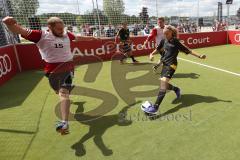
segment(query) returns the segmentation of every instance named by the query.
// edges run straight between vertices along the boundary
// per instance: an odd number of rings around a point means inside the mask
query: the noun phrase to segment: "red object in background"
[[[114,39],[105,39],[89,41],[72,42],[71,46],[73,54],[79,55],[78,56],[73,63],[78,64],[83,64],[103,61],[112,60],[113,55],[119,53],[119,46],[114,44]],[[227,39],[229,39],[229,44],[240,44],[240,31],[224,31],[220,32],[210,32],[187,34],[180,34],[179,37],[184,44],[190,48],[200,48],[227,44]],[[23,71],[27,70],[44,69],[44,62],[41,58],[38,49],[35,44],[18,44],[16,46],[17,52],[22,70]],[[0,85],[7,81],[12,77],[18,72],[18,68],[16,58],[14,51],[13,46],[8,46],[0,48],[0,56],[7,54],[10,57],[12,66],[10,72],[0,77]],[[132,37],[131,39],[133,43],[132,49],[135,56],[147,55],[152,52],[155,47],[155,41],[149,42],[145,48],[142,47],[143,42],[145,41],[147,37]],[[2,71],[1,64],[6,62],[0,62],[0,71]]]
[[[14,47],[12,46],[7,46],[5,47],[1,47],[0,50],[0,85],[4,84],[6,82],[12,78],[12,77],[16,75],[19,70],[18,69],[18,65],[14,51]]]
[[[221,31],[223,32],[204,32],[200,33],[184,34],[180,34],[179,37],[181,40],[182,43],[183,41],[185,45],[191,48],[199,48],[208,47],[212,46],[223,45],[227,44],[227,32],[225,31]]]
[[[229,44],[231,44],[240,45],[240,31],[228,31]]]
[[[22,71],[29,70],[39,69],[43,69],[44,65],[45,62],[42,60],[38,49],[36,45],[34,44],[17,44],[16,47],[19,59],[21,65]]]
[[[114,49],[114,39],[106,38],[106,39],[87,41],[72,42],[71,46],[73,54],[78,55],[77,62],[79,64],[83,64],[95,62],[111,60],[113,55],[119,53],[119,47],[115,45],[116,49]],[[182,42],[186,45],[191,48],[199,48],[227,44],[227,32],[223,31],[223,32],[196,33],[190,34],[180,34],[180,38]],[[35,44],[20,44],[16,46],[18,52],[20,63],[22,67],[22,70],[43,69],[44,65],[44,61],[42,60],[38,50]],[[132,37],[131,39],[133,43],[132,49],[135,56],[147,55],[152,52],[155,47],[155,42],[153,41],[149,42],[144,49],[142,46],[147,37],[140,36],[138,37]]]

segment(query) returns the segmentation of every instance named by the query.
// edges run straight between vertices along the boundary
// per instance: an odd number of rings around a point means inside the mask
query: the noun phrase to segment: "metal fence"
[[[116,31],[120,26],[121,22],[125,21],[128,22],[129,28],[133,36],[144,35],[144,29],[147,25],[151,28],[157,24],[157,17],[165,17],[167,23],[183,29],[182,32],[213,31],[213,26],[217,24],[217,20],[221,21],[226,24],[233,25],[231,28],[235,28],[239,21],[238,17],[236,16],[238,8],[240,7],[240,0],[235,0],[230,7],[229,14],[229,20],[227,14],[227,7],[225,0],[0,0],[0,19],[6,16],[14,16],[20,25],[34,29],[40,29],[45,30],[47,29],[46,20],[52,16],[57,16],[63,19],[68,29],[78,34],[89,36],[97,36],[106,37],[113,36]],[[5,45],[9,43],[20,43],[18,36],[11,35],[1,22],[0,29],[0,44]],[[222,3],[222,12],[218,13],[219,5],[218,7],[219,2]]]

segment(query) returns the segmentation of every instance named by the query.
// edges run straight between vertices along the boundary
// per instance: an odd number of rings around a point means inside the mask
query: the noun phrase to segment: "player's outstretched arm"
[[[163,53],[164,51],[164,46],[165,40],[161,40],[161,41],[153,52],[150,53],[149,58],[152,62],[154,60],[154,56],[153,55],[159,52],[159,53]]]
[[[2,22],[3,20],[3,22],[7,27],[10,31],[16,34],[21,34],[23,36],[27,36],[28,34],[28,30],[17,24],[17,21],[12,17],[6,16],[8,17],[3,18]]]
[[[200,55],[194,51],[190,51],[192,52],[190,54],[198,58],[202,59],[206,59],[206,55]]]
[[[154,60],[154,54],[158,53],[159,52],[156,48],[154,51],[149,54],[149,58],[151,62],[152,61]]]
[[[179,50],[187,54],[189,54],[201,59],[206,59],[206,55],[200,55],[194,51],[189,49],[188,47],[183,44],[179,41],[177,39],[176,44]]]
[[[154,28],[151,32],[150,34],[144,42],[143,46],[146,46],[147,43],[155,37],[157,36],[157,30]]]

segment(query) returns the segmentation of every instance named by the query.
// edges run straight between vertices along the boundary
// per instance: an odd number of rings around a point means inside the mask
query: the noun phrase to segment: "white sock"
[[[60,122],[67,124],[68,124],[68,121],[63,120]]]

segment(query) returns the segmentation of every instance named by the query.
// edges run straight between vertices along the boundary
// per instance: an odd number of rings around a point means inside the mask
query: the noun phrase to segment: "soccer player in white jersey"
[[[59,96],[60,102],[61,121],[58,122],[56,126],[56,130],[63,135],[69,133],[68,120],[69,113],[70,107],[70,100],[69,96],[72,88],[72,78],[74,66],[73,63],[73,55],[71,52],[70,43],[74,40],[79,40],[83,39],[88,40],[92,40],[92,37],[84,37],[76,36],[72,33],[64,30],[64,24],[63,20],[57,17],[53,17],[49,18],[47,22],[48,26],[48,31],[35,30],[31,30],[23,27],[18,24],[16,20],[12,17],[6,17],[2,20],[10,31],[16,34],[20,34],[24,38],[35,43],[36,43],[42,58],[45,62],[44,70],[46,75],[49,79],[50,85],[56,92]],[[58,79],[54,79],[53,72],[62,65],[68,63],[69,63],[68,68],[63,68],[64,76],[58,77]]]
[[[144,43],[144,46],[151,40],[155,38],[156,44],[157,47],[163,38],[164,40],[164,35],[163,31],[166,26],[165,24],[165,20],[164,17],[161,17],[157,19],[159,20],[157,21],[158,25],[154,28],[153,29],[148,37]],[[162,64],[160,60],[159,60],[157,64],[153,66],[153,70],[156,71],[158,67],[160,67]],[[150,54],[150,60],[153,60],[153,56],[152,58]]]

